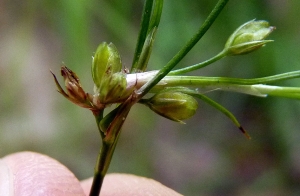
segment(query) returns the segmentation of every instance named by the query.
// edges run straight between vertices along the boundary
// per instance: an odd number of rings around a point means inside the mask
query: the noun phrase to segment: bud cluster
[[[108,44],[104,42],[105,43],[100,44],[95,53],[92,64],[92,75],[94,82],[94,95],[89,94],[84,91],[81,85],[78,77],[75,73],[65,66],[61,67],[61,75],[63,76],[65,85],[67,91],[65,92],[59,83],[55,75],[52,73],[59,92],[65,97],[74,103],[82,107],[94,110],[104,109],[106,104],[111,104],[120,102],[128,97],[132,92],[134,86],[127,87],[126,73],[122,71],[122,65],[120,56],[116,48],[112,43]]]
[[[95,84],[94,89],[95,96],[98,101],[103,104],[109,104],[118,102],[127,97],[132,92],[128,92],[126,88],[127,86],[126,75],[122,71],[122,66],[121,59],[119,53],[116,48],[112,43],[108,44],[105,42],[99,45],[94,56],[92,64],[92,76]]]

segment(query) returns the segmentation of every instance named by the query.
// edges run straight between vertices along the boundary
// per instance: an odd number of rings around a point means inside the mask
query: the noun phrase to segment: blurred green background
[[[130,67],[138,32],[143,1],[139,0],[122,1],[118,0],[22,0],[0,0],[0,157],[15,152],[29,150],[46,154],[60,161],[72,170],[80,180],[93,175],[93,169],[100,144],[100,138],[93,116],[89,111],[76,106],[65,99],[58,93],[49,69],[58,75],[62,62],[78,74],[86,91],[92,92],[93,85],[90,72],[91,58],[98,44],[104,41],[113,42],[121,53],[124,66]],[[153,178],[185,195],[300,195],[300,131],[299,127],[300,101],[270,97],[265,99],[232,93],[216,91],[206,94],[233,112],[252,136],[252,140],[248,141],[229,120],[213,108],[201,102],[197,114],[183,125],[159,117],[145,107],[138,105],[133,108],[124,126],[109,172],[130,173]],[[203,61],[221,51],[227,38],[239,25],[254,18],[267,20],[278,29],[269,36],[274,42],[255,52],[245,56],[227,58],[192,74],[208,76],[220,76],[250,78],[266,76],[300,69],[300,28],[299,15],[300,1],[296,0],[285,1],[279,0],[255,0],[247,1],[231,0],[216,22],[199,43],[177,67],[182,67]],[[161,22],[148,70],[158,69],[165,65],[196,31],[217,1],[205,0],[165,1]],[[299,78],[276,84],[279,85],[299,86]]]

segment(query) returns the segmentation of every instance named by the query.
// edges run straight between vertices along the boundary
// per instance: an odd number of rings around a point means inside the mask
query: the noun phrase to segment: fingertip
[[[12,195],[12,190],[13,190],[11,186],[10,185],[10,180],[11,178],[8,166],[7,165],[1,158],[0,160],[0,195]]]
[[[129,196],[133,195],[138,196],[146,196],[144,195],[159,196],[163,195],[166,196],[179,196],[182,195],[154,180],[147,178],[133,175],[129,174],[109,174],[105,176],[100,196],[105,196],[107,195],[112,196],[118,196],[120,195],[125,196]],[[89,193],[92,182],[92,178],[90,178],[81,182],[82,187],[86,195],[90,194]]]
[[[9,194],[3,194],[6,195],[22,195],[55,195],[59,196],[62,195],[66,196],[68,195],[73,196],[78,195],[82,196],[84,193],[79,182],[76,178],[73,173],[69,171],[66,167],[57,161],[45,155],[40,154],[32,152],[21,152],[9,155],[3,158],[1,162],[1,168],[3,179],[0,178],[0,190]]]

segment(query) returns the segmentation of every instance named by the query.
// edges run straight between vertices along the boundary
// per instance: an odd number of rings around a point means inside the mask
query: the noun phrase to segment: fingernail
[[[12,188],[12,178],[8,167],[6,163],[1,158],[0,160],[0,195],[6,195],[8,196],[13,195]]]

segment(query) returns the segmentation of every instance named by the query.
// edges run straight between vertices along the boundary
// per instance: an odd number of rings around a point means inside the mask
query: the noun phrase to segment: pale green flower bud
[[[125,92],[126,92],[127,83],[126,78],[124,73],[119,72],[112,75],[107,79],[103,80],[102,85],[100,89],[96,90],[97,93],[99,93],[99,99],[101,103],[112,103],[120,101],[123,97]]]
[[[160,92],[144,102],[149,108],[158,114],[164,117],[177,122],[184,123],[182,120],[188,119],[194,115],[198,107],[198,102],[191,96],[180,92],[168,91],[163,91],[165,92]]]
[[[116,48],[113,43],[107,44],[106,42],[102,42],[98,47],[95,53],[92,64],[92,76],[95,84],[97,88],[100,88],[103,81],[103,79],[107,79],[108,78],[113,74],[121,71],[122,67],[121,60],[120,56]]]
[[[120,56],[116,48],[112,43],[108,44],[104,42],[97,48],[95,55],[93,59],[92,68],[92,75],[95,85],[94,89],[95,95],[100,103],[103,104],[114,103],[120,101],[126,90],[127,83],[126,80],[125,73],[122,73],[122,65]]]
[[[260,20],[258,21],[252,20],[242,25],[230,36],[225,45],[225,50],[227,55],[235,55],[246,54],[258,49],[265,45],[266,43],[271,42],[273,41],[271,40],[264,40],[275,28],[275,27],[268,25],[270,24],[266,21]]]

